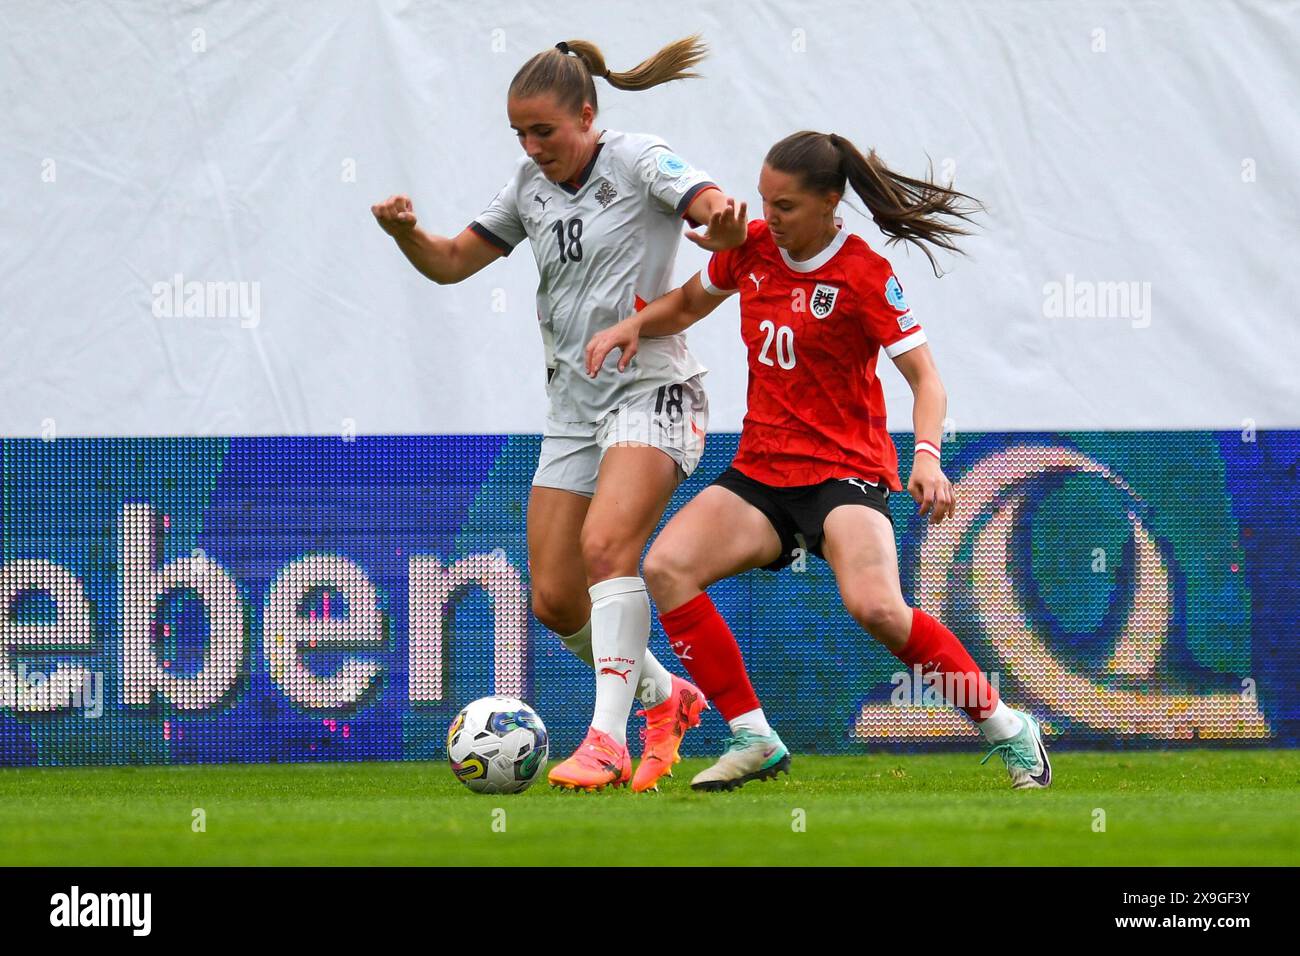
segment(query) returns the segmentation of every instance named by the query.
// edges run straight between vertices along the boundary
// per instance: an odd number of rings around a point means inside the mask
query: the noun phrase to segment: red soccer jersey
[[[740,290],[741,332],[748,350],[749,374],[746,417],[733,467],[755,480],[780,487],[810,485],[834,478],[860,477],[885,482],[892,491],[902,490],[897,471],[897,452],[888,433],[883,391],[875,371],[881,347],[892,358],[926,342],[924,332],[909,310],[889,262],[869,248],[864,240],[841,229],[829,246],[812,259],[797,262],[775,244],[764,220],[750,223],[747,240],[741,247],[714,254],[700,278],[706,290],[716,295]]]

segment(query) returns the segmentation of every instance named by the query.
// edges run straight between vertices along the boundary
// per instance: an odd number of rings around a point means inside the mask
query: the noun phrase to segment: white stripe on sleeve
[[[892,359],[927,342],[923,329],[917,328],[917,330],[892,344],[885,347],[886,354]]]
[[[699,276],[701,284],[705,291],[714,296],[726,297],[738,291],[733,289],[728,290],[719,288],[712,283],[709,277],[707,267],[700,271]]]

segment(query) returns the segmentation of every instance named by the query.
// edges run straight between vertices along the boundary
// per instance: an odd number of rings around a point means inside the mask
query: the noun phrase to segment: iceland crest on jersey
[[[818,283],[815,288],[810,299],[809,306],[814,316],[818,319],[822,319],[830,315],[833,310],[838,296],[839,288],[832,285]]]

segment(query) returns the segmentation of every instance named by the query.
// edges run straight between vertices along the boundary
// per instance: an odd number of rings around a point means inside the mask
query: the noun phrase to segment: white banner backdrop
[[[504,114],[506,85],[528,56],[566,38],[600,43],[613,69],[626,69],[674,38],[700,31],[714,48],[699,79],[632,94],[600,86],[602,126],[658,134],[757,212],[756,176],[768,146],[797,128],[839,132],[913,175],[926,167],[988,204],[982,227],[936,281],[920,253],[889,246],[870,221],[845,204],[846,223],[891,259],[926,330],[949,392],[949,413],[957,429],[1300,427],[1300,272],[1291,260],[1300,248],[1299,4],[1292,2],[1110,2],[632,3],[68,2],[6,1],[0,20],[0,433],[5,436],[540,432],[545,408],[542,348],[534,313],[535,266],[526,247],[458,286],[438,287],[418,275],[373,220],[368,207],[395,192],[411,194],[423,228],[458,233],[505,183],[519,150]],[[733,301],[689,333],[706,364],[715,430],[738,430],[744,411],[745,360]],[[904,380],[881,358],[892,429],[910,430],[911,400]],[[202,316],[168,315],[172,288],[195,281],[214,293]],[[684,281],[707,257],[684,241],[676,274]]]

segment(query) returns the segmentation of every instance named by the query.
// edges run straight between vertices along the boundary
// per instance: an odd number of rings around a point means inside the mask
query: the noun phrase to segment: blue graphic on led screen
[[[537,436],[3,441],[3,588],[8,604],[0,653],[0,763],[9,765],[440,758],[448,722],[468,700],[498,691],[525,698],[543,715],[560,750],[577,743],[589,717],[592,677],[528,612],[525,508],[539,445]],[[1300,433],[1173,433],[975,434],[945,443],[945,469],[959,486],[959,519],[929,529],[905,494],[893,499],[905,594],[952,626],[1010,701],[1039,713],[1063,746],[1165,746],[1182,742],[1294,745],[1300,728],[1297,566],[1300,544],[1296,481]],[[789,744],[802,752],[856,752],[879,748],[973,747],[970,723],[953,709],[897,706],[902,666],[859,629],[842,609],[828,566],[811,557],[779,575],[758,570],[710,590],[742,646],[764,705]],[[737,436],[713,435],[698,473],[675,495],[670,515],[730,462]],[[687,741],[688,753],[715,753],[726,726],[713,713]],[[661,659],[676,664],[656,624],[651,644]]]

